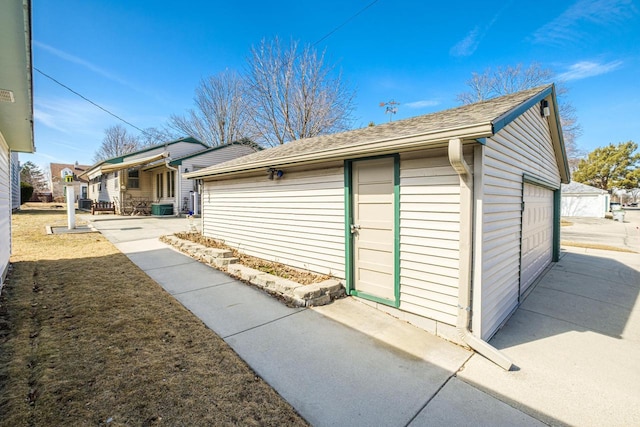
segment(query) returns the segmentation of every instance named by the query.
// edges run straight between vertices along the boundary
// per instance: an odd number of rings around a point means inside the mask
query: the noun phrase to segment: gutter
[[[459,278],[458,312],[456,328],[461,339],[472,349],[507,371],[511,369],[513,362],[498,350],[486,342],[473,335],[469,327],[471,319],[471,294],[472,288],[471,281],[473,230],[472,224],[473,218],[473,175],[463,156],[462,139],[449,139],[448,152],[450,163],[459,176],[460,182],[460,231]]]
[[[381,139],[350,144],[339,148],[328,147],[323,149],[313,149],[308,152],[262,158],[242,164],[225,166],[209,168],[183,174],[184,178],[191,179],[197,178],[202,179],[211,178],[215,176],[239,174],[262,168],[275,167],[285,167],[293,164],[297,165],[308,164],[368,156],[383,155],[397,153],[399,149],[403,151],[416,150],[440,145],[446,146],[447,141],[452,138],[463,134],[465,138],[474,139],[486,137],[493,135],[492,123],[477,123],[471,125],[440,130],[433,132],[424,132],[416,134],[393,137],[385,137]],[[282,146],[270,149],[281,149]]]

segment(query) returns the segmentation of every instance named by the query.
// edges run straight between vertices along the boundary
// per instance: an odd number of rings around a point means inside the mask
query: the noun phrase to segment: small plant
[[[245,266],[270,274],[304,284],[318,283],[332,278],[326,275],[314,273],[307,269],[303,270],[291,267],[278,262],[279,258],[275,257],[273,262],[247,255],[239,250],[226,245],[224,241],[220,241],[204,236],[199,233],[190,232],[188,233],[176,233],[175,236],[181,239],[187,240],[213,248],[230,250],[234,258],[237,258],[239,263]]]

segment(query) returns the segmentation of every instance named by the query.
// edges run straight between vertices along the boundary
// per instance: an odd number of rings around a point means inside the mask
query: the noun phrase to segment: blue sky
[[[379,0],[317,45],[357,91],[353,128],[390,120],[379,104],[393,99],[401,103],[394,120],[433,112],[457,106],[456,95],[467,89],[465,83],[474,71],[481,72],[488,67],[538,63],[553,70],[569,90],[567,98],[574,106],[584,134],[577,140],[579,149],[589,151],[606,144],[640,139],[640,6],[637,0],[540,0],[536,2],[496,1],[456,1],[440,2]],[[263,2],[129,0],[89,1],[83,0],[33,1],[33,59],[35,67],[140,128],[162,127],[171,114],[182,114],[193,105],[194,90],[201,79],[227,69],[243,70],[250,47],[267,36],[313,44],[370,4],[372,0],[279,1]],[[104,129],[119,122],[111,116],[34,71],[34,95],[36,154],[21,154],[21,162],[32,161],[47,168],[49,162],[90,164],[104,136]]]

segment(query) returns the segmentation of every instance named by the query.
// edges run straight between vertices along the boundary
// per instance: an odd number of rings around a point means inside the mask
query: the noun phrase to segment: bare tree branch
[[[223,145],[251,136],[247,106],[244,99],[245,93],[242,78],[235,72],[227,70],[219,74],[202,80],[196,89],[194,100],[196,108],[188,111],[187,116],[172,115],[169,122],[170,127],[184,134],[192,136],[211,146]]]
[[[272,146],[283,144],[289,141],[347,129],[349,124],[353,107],[354,92],[347,88],[340,73],[334,73],[334,67],[325,64],[325,53],[319,54],[312,46],[306,46],[300,49],[297,42],[291,41],[288,47],[283,48],[279,38],[269,41],[263,39],[258,47],[253,47],[247,62],[246,83],[248,104],[252,119],[254,132],[261,143]]]
[[[127,131],[123,126],[118,124],[105,129],[105,136],[99,149],[94,155],[93,161],[96,163],[113,157],[117,157],[132,152],[137,151],[140,147],[140,140],[135,136],[127,133]]]
[[[457,100],[464,104],[473,103],[551,83],[554,77],[554,72],[550,69],[542,68],[540,64],[534,62],[524,69],[521,63],[515,66],[498,67],[495,69],[487,68],[482,74],[472,73],[472,77],[466,83],[470,90],[457,95]],[[564,99],[568,91],[564,85],[558,83],[556,90],[559,102],[559,112],[564,141],[570,166],[572,170],[576,168],[579,158],[585,154],[577,148],[577,139],[583,130],[577,120],[575,109],[569,102]]]

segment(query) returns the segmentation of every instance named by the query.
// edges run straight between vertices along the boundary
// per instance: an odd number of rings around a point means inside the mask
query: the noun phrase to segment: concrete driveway
[[[606,245],[638,252],[640,253],[640,208],[625,209],[625,219],[623,223],[609,219],[589,218],[564,218],[572,224],[570,225],[561,227],[561,237],[562,241]]]
[[[640,391],[640,304],[640,256],[636,254],[564,247],[560,262],[551,267],[507,324],[496,334],[491,343],[515,361],[517,369],[508,373],[481,357],[349,298],[316,309],[289,309],[267,295],[171,249],[157,240],[159,235],[188,229],[187,219],[164,218],[114,219],[95,220],[92,224],[135,263],[219,335],[252,367],[313,425],[383,425],[387,426],[454,425],[640,425],[640,409],[637,402]]]

